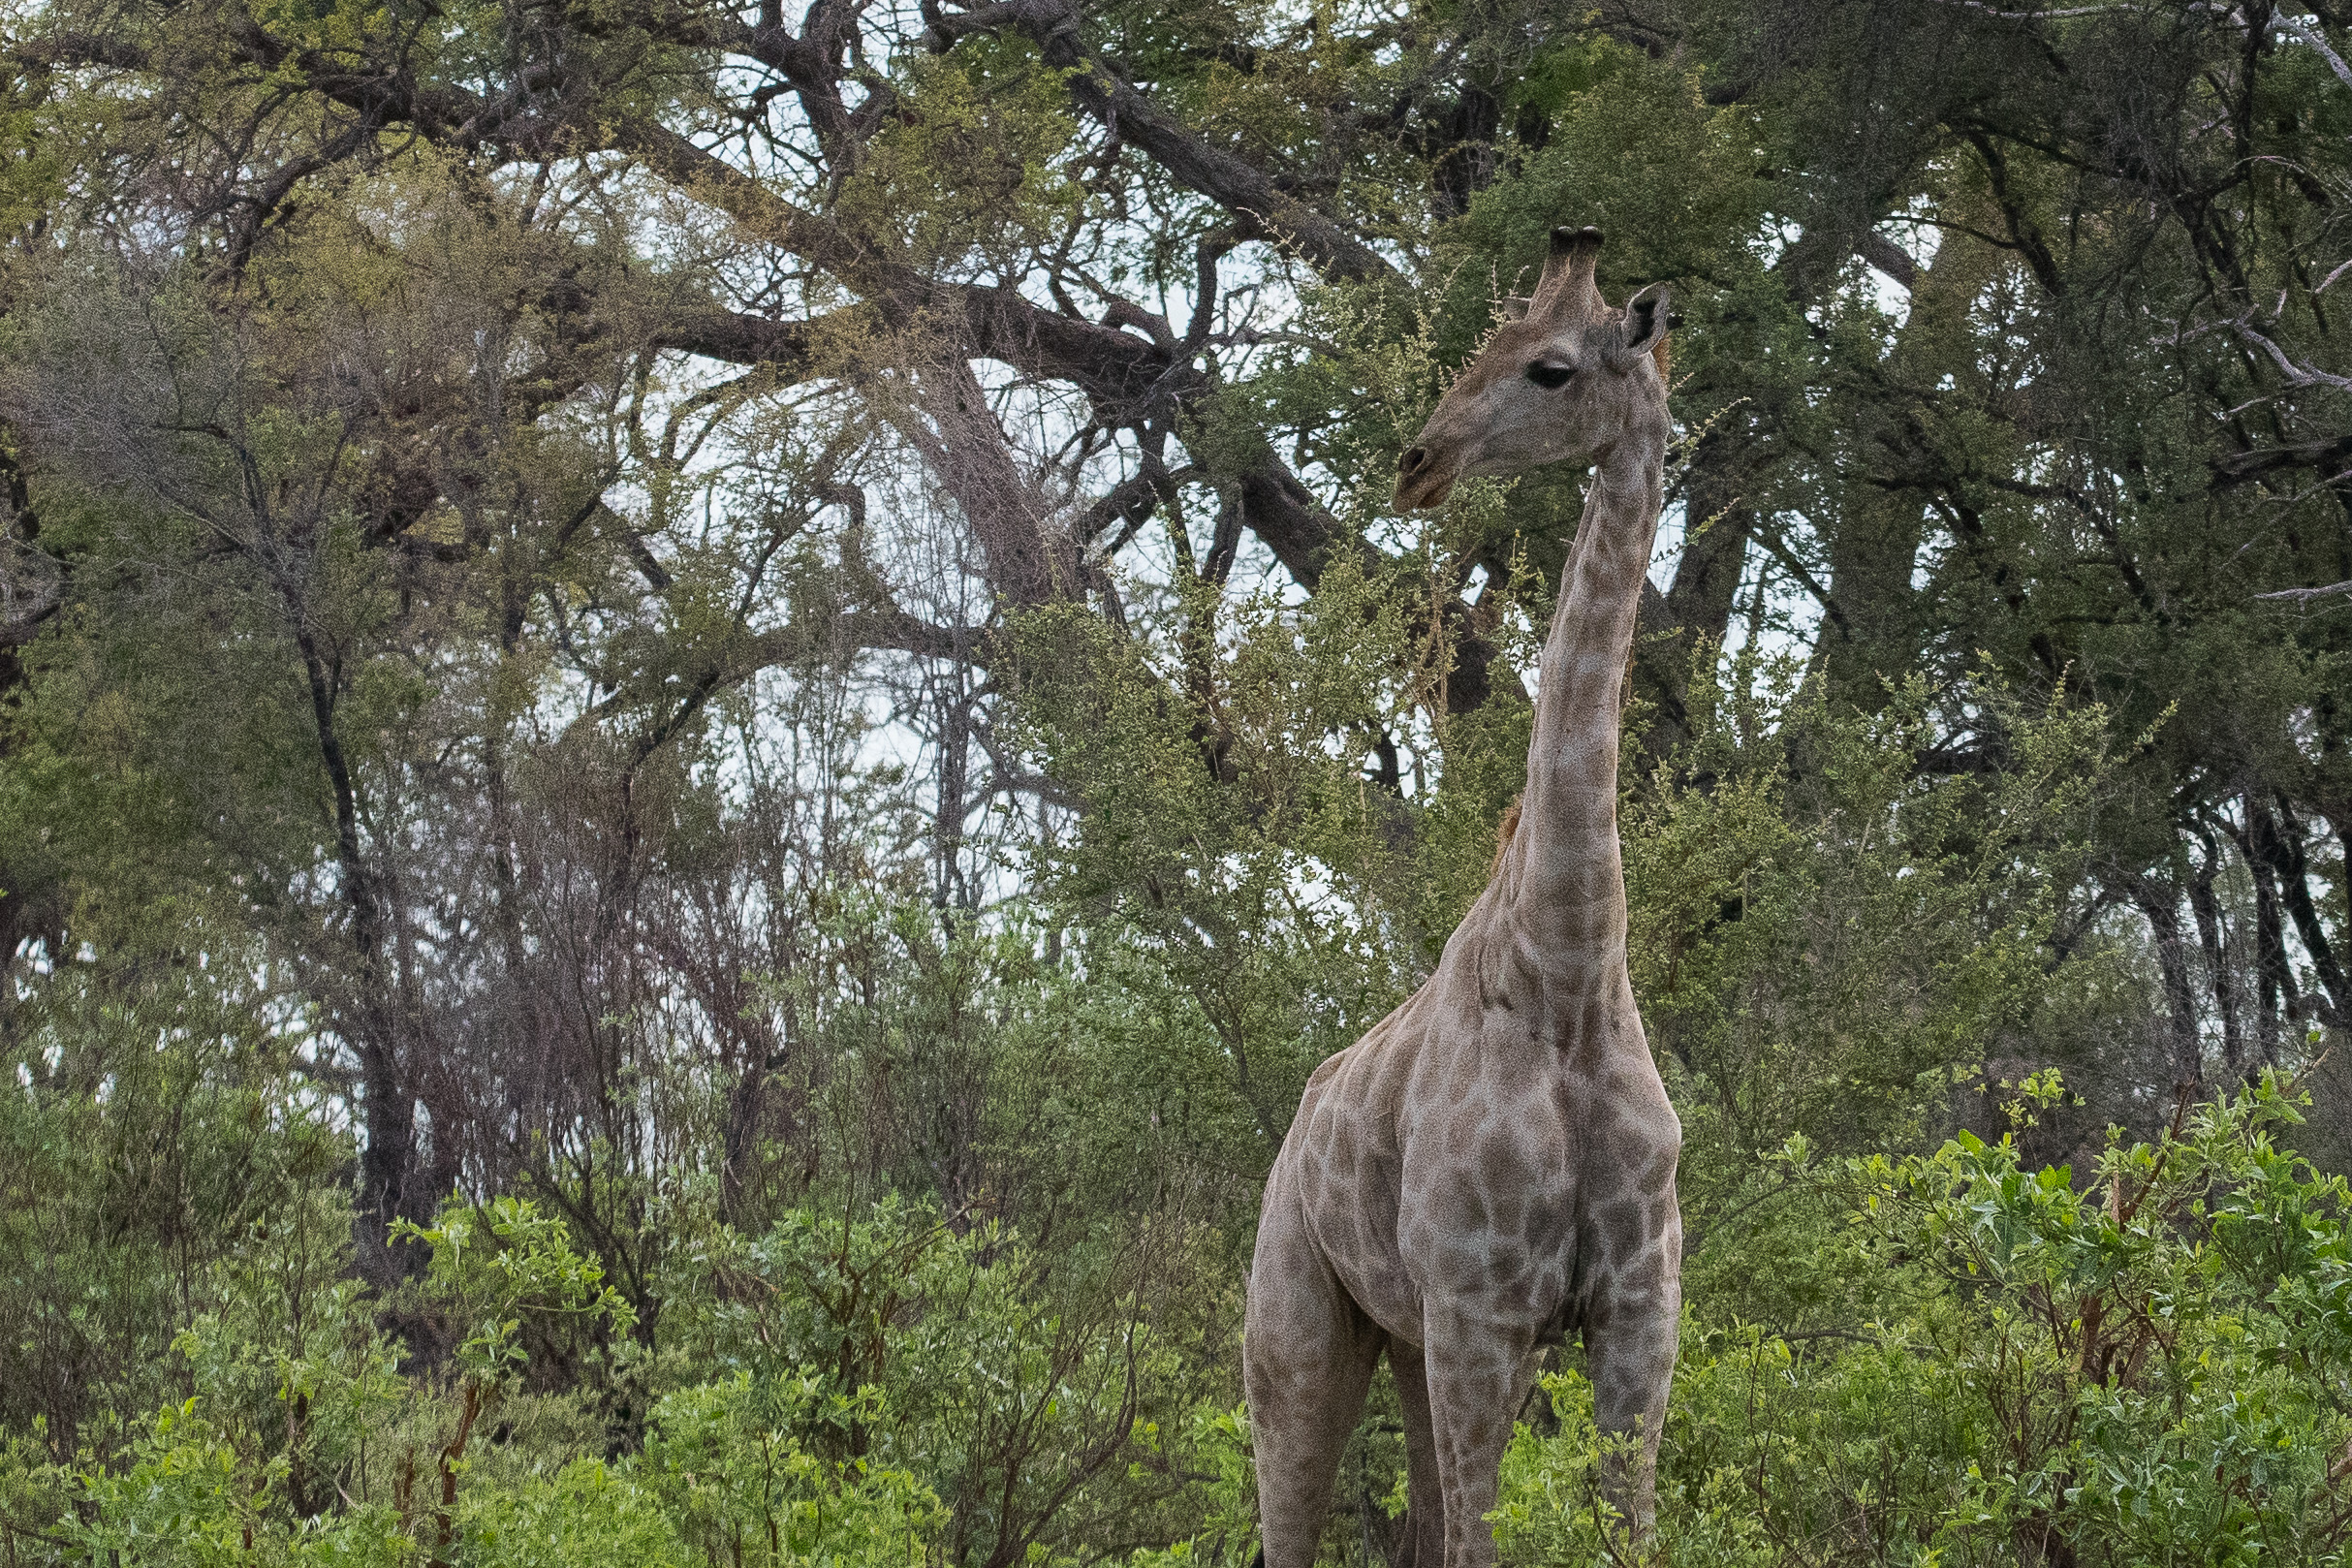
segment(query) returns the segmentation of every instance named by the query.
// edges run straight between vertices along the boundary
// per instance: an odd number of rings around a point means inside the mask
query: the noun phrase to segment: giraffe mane
[[[1499,873],[1504,860],[1515,837],[1520,823],[1523,795],[1514,798],[1504,813],[1498,826],[1495,851],[1490,870],[1490,882]]]

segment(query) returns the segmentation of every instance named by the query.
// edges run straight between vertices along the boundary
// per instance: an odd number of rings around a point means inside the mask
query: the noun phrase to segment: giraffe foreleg
[[[1637,1541],[1647,1538],[1654,1524],[1655,1470],[1678,1347],[1679,1307],[1679,1222],[1638,1256],[1614,1269],[1589,1307],[1584,1329],[1597,1428],[1610,1443],[1600,1477],[1601,1493],[1621,1518]]]
[[[1401,1404],[1408,1460],[1407,1557],[1390,1568],[1445,1568],[1445,1500],[1434,1436],[1424,1351],[1393,1338],[1387,1352]]]
[[[1499,1467],[1514,1429],[1514,1420],[1531,1377],[1533,1336],[1524,1326],[1432,1302],[1425,1307],[1425,1363],[1433,1443],[1443,1494],[1445,1551],[1442,1568],[1489,1568],[1497,1558],[1493,1535],[1487,1518],[1496,1504]]]
[[[1260,1223],[1245,1312],[1243,1369],[1260,1499],[1264,1568],[1313,1568],[1343,1450],[1364,1406],[1384,1336],[1340,1287],[1278,1170]]]

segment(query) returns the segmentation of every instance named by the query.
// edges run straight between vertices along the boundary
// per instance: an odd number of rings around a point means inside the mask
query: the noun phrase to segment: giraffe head
[[[1602,235],[1595,228],[1552,230],[1550,254],[1531,299],[1506,301],[1505,319],[1442,397],[1415,443],[1401,457],[1395,501],[1401,510],[1441,505],[1460,477],[1513,473],[1562,459],[1590,459],[1631,435],[1664,440],[1669,294],[1664,284],[1651,284],[1617,310],[1604,304],[1593,280]]]

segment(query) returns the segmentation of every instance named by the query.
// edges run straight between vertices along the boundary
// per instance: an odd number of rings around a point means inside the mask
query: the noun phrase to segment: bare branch
[[[2342,593],[2352,593],[2352,579],[2325,585],[2265,592],[2253,595],[2256,600],[2305,603],[2323,597]]]
[[[653,348],[673,349],[732,364],[768,366],[788,375],[810,373],[814,364],[812,342],[822,324],[803,321],[780,321],[715,308],[683,310],[653,334]]]
[[[2294,362],[2274,341],[2252,328],[2249,317],[2241,316],[2226,323],[2237,334],[2265,353],[2293,386],[2324,385],[2352,390],[2352,378],[2319,370],[2312,366]]]
[[[1866,229],[1856,238],[1856,252],[1865,263],[1890,277],[1907,291],[1916,290],[1919,267],[1913,258],[1891,239],[1872,229]]]
[[[2040,11],[2006,11],[1979,0],[1936,0],[1941,4],[1974,12],[2001,20],[2040,20],[2060,19],[2097,15],[2127,8],[2116,5],[2099,5]]]
[[[2330,45],[2318,28],[2297,16],[2284,12],[2277,12],[2273,14],[2275,23],[2296,35],[2320,54],[2336,77],[2348,87],[2352,87],[2352,68]]]

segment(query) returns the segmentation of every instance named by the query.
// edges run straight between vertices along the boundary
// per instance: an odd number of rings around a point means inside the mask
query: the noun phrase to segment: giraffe
[[[1505,828],[1494,874],[1415,996],[1314,1073],[1268,1180],[1250,1278],[1242,1353],[1260,1489],[1265,1568],[1311,1568],[1341,1455],[1380,1356],[1388,1356],[1406,1420],[1410,1533],[1404,1555],[1415,1568],[1488,1568],[1499,1461],[1541,1347],[1571,1330],[1584,1335],[1601,1430],[1617,1436],[1601,1490],[1639,1537],[1652,1525],[1655,1461],[1679,1327],[1680,1221],[1674,1185],[1681,1132],[1650,1055],[1627,977],[1627,915],[1615,817],[1620,689],[1663,493],[1668,290],[1653,284],[1615,311],[1594,287],[1599,232],[1559,228],[1532,299],[1505,302],[1505,321],[1448,391],[1399,465],[1397,506],[1419,510],[1442,504],[1458,479],[1573,458],[1596,464],[1545,647],[1525,791]]]

